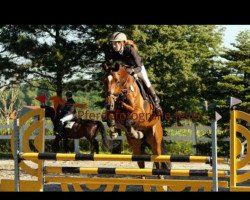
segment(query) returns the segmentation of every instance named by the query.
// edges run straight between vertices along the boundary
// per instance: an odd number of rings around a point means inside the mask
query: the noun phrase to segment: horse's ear
[[[102,65],[103,70],[107,72],[111,69],[109,67],[106,63]]]
[[[120,67],[120,64],[116,62],[114,66],[113,72],[114,71],[118,71]]]

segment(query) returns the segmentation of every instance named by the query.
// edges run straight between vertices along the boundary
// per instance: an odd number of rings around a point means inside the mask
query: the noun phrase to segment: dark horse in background
[[[45,116],[46,118],[50,118],[53,124],[54,128],[54,132],[55,137],[54,141],[52,145],[52,151],[54,152],[58,152],[59,148],[59,143],[63,138],[64,142],[64,148],[65,152],[68,152],[68,139],[79,139],[84,137],[90,142],[91,146],[91,154],[95,153],[99,154],[99,145],[97,140],[95,139],[99,131],[101,133],[103,145],[104,146],[106,150],[110,150],[109,144],[107,139],[106,134],[105,128],[101,121],[97,121],[85,119],[77,118],[75,121],[74,125],[70,128],[64,127],[64,132],[63,137],[59,134],[55,134],[56,133],[55,129],[58,127],[60,118],[61,118],[60,113],[61,106],[62,106],[64,102],[61,98],[62,97],[55,96],[50,98],[54,103],[54,107],[49,106],[45,105],[45,96],[39,96],[35,98],[41,102],[41,107],[45,109]]]
[[[115,127],[121,129],[125,132],[128,143],[132,150],[134,155],[138,155],[145,154],[143,145],[146,145],[151,147],[153,155],[158,155],[167,154],[166,149],[163,142],[163,131],[161,123],[161,117],[154,114],[153,107],[152,103],[143,99],[138,86],[136,80],[132,75],[128,74],[125,68],[117,63],[114,67],[110,67],[106,65],[103,66],[103,68],[107,73],[104,78],[104,83],[106,94],[106,99],[105,101],[108,113],[111,118],[114,119]],[[168,169],[171,167],[171,163],[165,162],[155,162],[156,169]],[[144,168],[146,164],[142,161],[139,161],[138,164],[140,168]],[[129,119],[132,129],[130,130],[127,125]],[[143,138],[139,137],[135,137],[140,134],[143,134]]]

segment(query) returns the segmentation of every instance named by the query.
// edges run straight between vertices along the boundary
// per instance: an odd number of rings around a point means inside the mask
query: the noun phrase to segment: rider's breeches
[[[137,74],[138,77],[143,80],[147,87],[149,88],[151,85],[151,83],[149,79],[145,68],[144,66],[145,65],[141,66],[141,71],[138,73]]]
[[[64,116],[61,120],[60,118],[61,123],[65,123],[64,122],[72,120],[74,117],[74,115],[72,114],[71,114]]]

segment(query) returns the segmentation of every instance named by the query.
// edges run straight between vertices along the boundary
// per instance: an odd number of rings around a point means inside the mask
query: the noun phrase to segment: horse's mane
[[[119,70],[120,68],[119,72],[121,77],[123,78],[127,78],[129,75],[124,66],[120,66]],[[131,77],[132,77],[132,76],[131,75]]]

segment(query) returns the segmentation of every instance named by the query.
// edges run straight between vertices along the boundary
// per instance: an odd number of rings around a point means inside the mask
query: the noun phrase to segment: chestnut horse
[[[150,146],[152,150],[153,155],[159,155],[166,154],[166,150],[163,141],[163,131],[161,123],[161,116],[156,116],[153,112],[153,104],[143,99],[138,86],[135,79],[132,75],[128,74],[125,68],[121,65],[117,63],[114,67],[110,67],[104,64],[103,68],[107,73],[104,77],[104,84],[105,88],[106,96],[105,102],[107,110],[108,120],[112,119],[115,126],[117,128],[124,130],[128,143],[131,148],[134,155],[139,155],[144,154],[143,145],[145,144]],[[154,163],[157,169],[163,169],[161,168],[170,169],[170,163],[163,162],[159,163]],[[146,164],[142,161],[139,161],[138,164],[140,168],[144,168]],[[129,130],[127,124],[129,120],[131,127]],[[143,138],[137,137],[137,135],[143,135]]]
[[[50,118],[53,124],[54,128],[54,133],[55,137],[54,141],[52,145],[52,151],[54,152],[58,152],[59,147],[59,143],[63,138],[64,142],[64,149],[67,153],[68,151],[67,139],[79,139],[85,137],[90,142],[91,146],[91,153],[92,155],[95,151],[98,155],[99,151],[99,146],[98,142],[95,138],[99,132],[101,133],[103,144],[106,150],[110,150],[109,144],[107,139],[106,134],[105,128],[101,121],[97,121],[85,119],[81,119],[79,118],[75,119],[75,122],[72,128],[64,128],[64,137],[62,137],[58,134],[55,134],[56,130],[55,132],[56,127],[58,127],[60,118],[61,118],[60,113],[60,108],[64,102],[61,98],[62,97],[55,96],[50,98],[54,103],[54,107],[51,107],[44,104],[45,102],[45,97],[44,97],[39,96],[35,98],[40,101],[42,103],[41,107],[45,109],[45,117],[46,117]],[[78,107],[79,104],[74,105]]]

